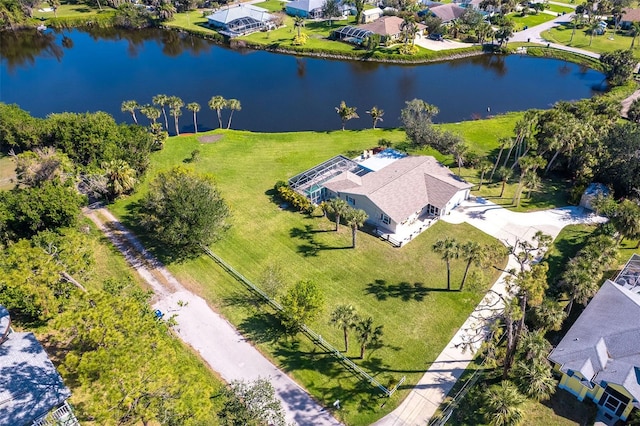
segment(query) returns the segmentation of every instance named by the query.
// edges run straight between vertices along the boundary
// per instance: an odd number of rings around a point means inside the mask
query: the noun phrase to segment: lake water
[[[560,100],[574,100],[591,97],[604,78],[601,73],[563,61],[514,55],[498,56],[487,55],[426,65],[410,66],[302,58],[259,51],[243,51],[231,50],[200,39],[177,33],[156,30],[129,32],[110,29],[89,33],[74,30],[57,33],[13,35],[3,33],[1,41],[0,100],[7,103],[16,103],[36,116],[65,111],[81,112],[101,110],[111,113],[119,121],[131,121],[130,115],[120,111],[121,101],[132,99],[142,104],[151,102],[152,96],[161,93],[180,96],[186,103],[195,101],[203,105],[198,117],[200,130],[218,127],[217,118],[206,104],[213,95],[239,99],[243,109],[234,115],[232,128],[259,131],[334,130],[341,126],[335,107],[344,99],[349,106],[355,106],[361,118],[347,122],[347,128],[368,128],[372,123],[366,111],[375,105],[386,111],[381,127],[398,127],[400,111],[408,99],[419,98],[437,106],[440,110],[435,122],[453,122],[511,111],[547,107]],[[192,113],[185,109],[180,120],[181,131],[193,131]],[[140,122],[146,125],[147,119],[138,112]]]

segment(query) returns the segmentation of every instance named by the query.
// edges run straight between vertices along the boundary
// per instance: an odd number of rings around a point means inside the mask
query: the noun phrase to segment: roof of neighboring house
[[[580,373],[585,379],[597,384],[604,382],[621,385],[634,396],[636,407],[640,407],[640,330],[638,319],[640,315],[640,295],[629,290],[611,281],[607,280],[557,346],[549,356],[550,360],[560,365],[560,370],[565,373],[571,371]]]
[[[626,8],[622,10],[624,11],[624,12],[622,16],[621,21],[632,22],[640,22],[640,9],[636,9]]]
[[[266,22],[274,17],[265,9],[251,5],[240,4],[239,6],[222,9],[212,14],[207,16],[207,20],[219,22],[223,24],[229,23],[237,19],[248,17],[252,18],[261,22]]]
[[[0,345],[0,426],[11,426],[28,424],[42,416],[68,399],[72,393],[64,384],[60,376],[43,348],[32,333],[10,333],[6,341]]]
[[[296,0],[298,1],[293,1],[286,4],[286,8],[296,9],[301,10],[308,12],[317,9],[322,8],[326,0]]]
[[[461,16],[462,16],[466,9],[452,3],[450,3],[434,6],[429,9],[432,14],[441,19],[443,23],[449,22],[459,18]]]
[[[472,185],[458,178],[446,167],[430,156],[408,156],[397,160],[380,170],[360,176],[353,176],[343,173],[324,183],[325,187],[335,192],[364,195],[368,198],[398,224],[428,204],[443,209],[449,200],[460,190],[471,188]]]
[[[401,26],[404,21],[402,18],[395,16],[384,16],[372,22],[362,25],[358,25],[358,29],[359,28],[370,31],[376,34],[383,36],[397,35],[397,34],[401,33]],[[417,24],[419,30],[422,30],[427,27],[422,24]]]

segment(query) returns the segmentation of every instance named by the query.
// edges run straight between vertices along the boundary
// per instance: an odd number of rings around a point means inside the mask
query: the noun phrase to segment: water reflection
[[[7,68],[10,73],[14,73],[16,68],[24,66],[31,66],[35,64],[37,57],[54,58],[59,62],[62,58],[64,53],[61,45],[57,44],[57,39],[55,34],[51,32],[42,32],[35,29],[30,29],[18,32],[4,31],[0,32],[0,56],[7,65]],[[65,44],[69,45],[69,41]]]

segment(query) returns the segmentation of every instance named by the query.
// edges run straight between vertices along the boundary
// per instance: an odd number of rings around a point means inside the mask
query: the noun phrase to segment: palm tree
[[[544,359],[536,359],[531,361],[519,361],[516,365],[514,375],[517,377],[525,394],[538,401],[546,400],[555,392],[557,384],[552,375],[551,365]]]
[[[496,171],[505,147],[508,145],[512,145],[514,141],[510,138],[505,138],[507,137],[499,139],[500,150],[498,156],[494,165],[491,173],[489,179],[491,182],[493,179],[493,177]]]
[[[187,103],[186,108],[191,111],[192,111],[193,115],[194,129],[196,134],[197,132],[198,134],[197,119],[197,112],[199,112],[201,108],[200,104],[196,102],[192,102],[188,104]]]
[[[447,270],[447,290],[451,291],[450,280],[450,264],[451,260],[459,258],[460,248],[458,243],[455,239],[447,236],[444,240],[440,239],[433,245],[433,251],[436,253],[441,255],[441,259],[446,262]]]
[[[484,182],[484,178],[487,171],[488,172],[492,167],[492,163],[485,158],[484,158],[479,162],[478,166],[478,170],[480,173],[480,179],[478,187],[478,189],[476,190],[480,191]]]
[[[112,160],[103,164],[102,166],[105,171],[105,175],[107,178],[109,191],[114,197],[114,198],[132,191],[137,183],[136,172],[128,163],[123,160],[120,159],[116,160]]]
[[[502,197],[504,193],[505,187],[508,181],[513,175],[513,170],[509,168],[505,167],[502,167],[498,169],[498,175],[502,183],[501,193],[500,193],[499,197]]]
[[[378,121],[383,121],[384,110],[377,108],[377,106],[374,106],[368,111],[365,112],[370,115],[372,119],[372,128],[375,129]]]
[[[405,47],[411,44],[412,47],[415,43],[415,38],[418,28],[415,22],[415,17],[411,14],[407,14],[404,19],[400,26],[401,33],[404,40]]]
[[[489,388],[487,392],[486,409],[485,419],[491,426],[498,426],[517,425],[523,420],[524,416],[522,406],[526,399],[510,381],[504,380],[498,385],[495,385]]]
[[[615,213],[611,220],[618,234],[618,243],[622,242],[623,238],[634,239],[640,239],[640,206],[636,202],[626,199],[619,203]],[[638,242],[638,246],[640,246],[640,240]]]
[[[338,232],[339,230],[339,226],[341,217],[346,214],[349,208],[350,208],[346,201],[338,198],[333,198],[326,202],[326,210],[330,213],[335,215],[336,226],[335,231]]]
[[[345,125],[347,121],[355,118],[359,118],[359,116],[356,112],[356,107],[350,107],[346,105],[345,101],[341,101],[340,105],[337,107],[335,107],[336,111],[341,118],[342,126],[342,130],[345,131]]]
[[[563,322],[567,315],[567,313],[562,305],[553,299],[545,298],[542,303],[534,308],[535,325],[540,329],[545,331],[550,330],[557,331],[561,329]]]
[[[527,190],[527,198],[531,200],[531,195],[533,191],[538,191],[541,187],[542,182],[540,176],[536,173],[529,173],[523,178],[524,186]]]
[[[184,106],[184,102],[179,97],[175,96],[171,96],[168,100],[168,104],[170,108],[170,112],[174,119],[176,135],[179,135],[178,117],[182,115],[182,110],[180,109]]]
[[[230,114],[228,122],[227,129],[231,128],[230,127],[234,111],[240,111],[241,109],[241,104],[239,100],[235,99],[230,99],[226,101],[226,108],[230,109]]]
[[[294,19],[294,26],[297,30],[297,34],[299,38],[301,35],[301,28],[305,26],[305,19],[299,16],[295,16]]]
[[[485,256],[485,252],[486,248],[482,246],[478,243],[474,241],[468,241],[460,246],[460,252],[459,257],[467,262],[464,273],[459,290],[462,291],[467,278],[468,272],[472,263],[477,266],[479,266]]]
[[[47,2],[51,8],[54,12],[54,15],[57,19],[57,10],[60,6],[61,5],[60,0],[47,0]]]
[[[208,104],[210,108],[211,109],[216,111],[219,123],[219,128],[222,128],[222,125],[221,112],[226,106],[226,100],[221,96],[217,95],[217,96],[212,97],[208,103]]]
[[[593,37],[601,27],[600,28],[599,22],[591,22],[588,27],[588,31],[590,35],[590,41],[589,46],[591,46],[593,38]]]
[[[546,166],[546,160],[541,156],[529,156],[521,158],[519,162],[521,171],[519,180],[514,197],[512,201],[518,208],[520,204],[521,194],[523,190],[526,176],[530,174],[536,174],[536,169]]]
[[[160,106],[164,117],[165,123],[165,128],[168,132],[168,120],[166,112],[165,105],[167,105],[169,98],[167,95],[163,94],[159,94],[155,96],[152,99],[153,104],[158,105]]]
[[[483,45],[486,40],[490,38],[492,38],[492,36],[494,32],[493,28],[490,23],[484,21],[478,25],[475,31],[478,38],[479,45]]]
[[[357,323],[356,326],[357,339],[360,344],[360,359],[363,359],[367,346],[380,344],[383,333],[383,325],[380,325],[374,328],[373,327],[373,321],[372,317],[368,317],[366,320],[362,320]]]
[[[460,140],[450,146],[449,151],[454,157],[458,166],[458,175],[461,176],[461,168],[464,164],[465,157],[468,151],[468,145],[461,140]]]
[[[158,18],[162,21],[168,21],[173,19],[173,15],[175,14],[177,10],[170,1],[163,0],[157,8],[157,12]]]
[[[634,47],[635,41],[637,37],[640,33],[640,22],[633,22],[631,28],[632,42],[630,48],[631,49],[635,48]]]
[[[355,308],[351,305],[338,305],[332,313],[330,319],[330,323],[338,328],[342,329],[344,336],[345,352],[348,352],[348,330],[355,327],[358,320]]]
[[[364,210],[358,209],[349,208],[345,216],[346,221],[349,226],[351,226],[352,234],[352,248],[356,248],[356,240],[357,230],[362,226],[363,226],[368,217],[367,213]]]
[[[132,116],[133,120],[135,124],[139,124],[138,123],[135,111],[140,108],[140,107],[137,101],[133,100],[127,100],[122,102],[121,107],[121,111],[124,112],[129,112]]]
[[[573,39],[578,25],[582,23],[582,15],[577,13],[575,13],[571,18],[572,28],[572,32],[571,37],[569,41],[569,43],[571,43]]]
[[[151,124],[155,124],[158,118],[160,117],[161,113],[160,109],[156,108],[152,105],[148,104],[146,104],[140,107],[140,111],[149,119],[150,123]]]

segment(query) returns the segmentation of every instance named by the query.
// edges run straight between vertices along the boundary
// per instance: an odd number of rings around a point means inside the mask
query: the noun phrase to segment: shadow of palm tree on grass
[[[382,301],[392,298],[399,298],[403,301],[407,302],[412,300],[420,302],[424,300],[431,292],[438,291],[446,291],[448,290],[437,288],[426,288],[422,282],[416,282],[412,284],[408,282],[401,282],[397,284],[389,284],[384,280],[378,279],[371,283],[368,283],[365,292],[366,294],[373,295],[377,300]]]

